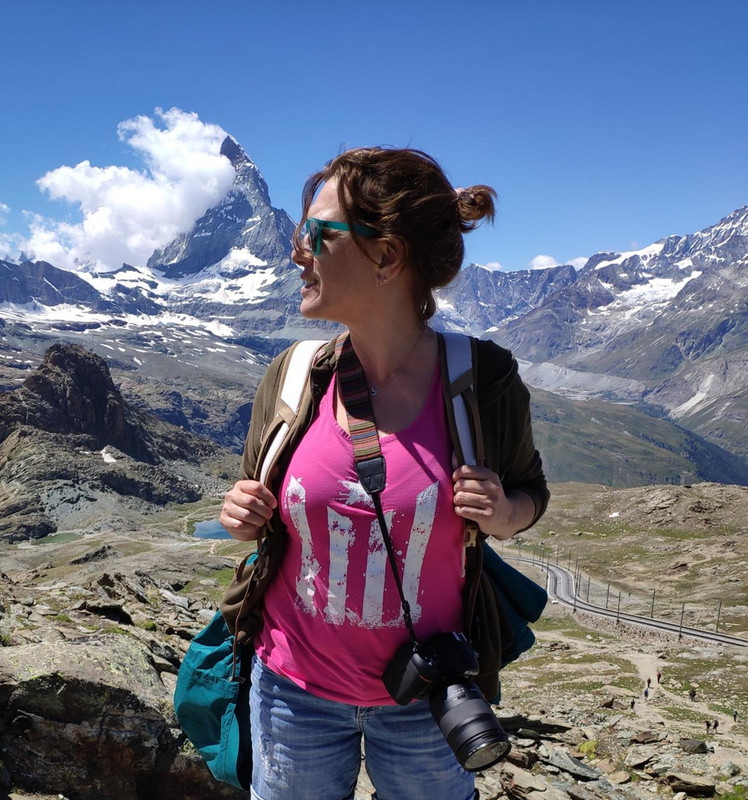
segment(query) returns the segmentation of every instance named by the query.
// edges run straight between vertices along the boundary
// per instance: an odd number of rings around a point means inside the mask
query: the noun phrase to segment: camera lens
[[[511,747],[507,735],[477,686],[471,682],[458,682],[434,687],[430,695],[430,709],[444,736],[457,757],[458,761],[466,771],[474,772],[488,768],[506,756]]]

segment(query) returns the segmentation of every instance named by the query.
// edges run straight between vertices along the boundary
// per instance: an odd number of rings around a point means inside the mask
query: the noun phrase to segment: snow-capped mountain
[[[147,266],[170,279],[192,276],[210,266],[215,267],[214,274],[227,278],[240,278],[260,268],[276,268],[288,263],[290,252],[289,241],[295,225],[285,211],[274,208],[271,204],[267,186],[258,169],[238,143],[231,137],[226,137],[221,148],[221,154],[229,159],[235,170],[235,179],[231,188],[219,204],[211,208],[196,222],[191,230],[179,236],[164,248],[155,252],[148,261]]]
[[[670,236],[634,252],[596,254],[577,272],[568,267],[510,273],[494,273],[476,265],[467,266],[456,283],[441,294],[440,315],[448,327],[467,329],[477,335],[486,335],[509,347],[527,363],[523,372],[531,384],[573,397],[599,397],[626,402],[642,402],[738,452],[748,453],[748,369],[748,205],[706,229],[691,235]]]
[[[492,338],[513,350],[521,361],[527,383],[572,398],[595,398],[647,405],[657,414],[665,414],[741,455],[748,455],[748,339],[748,205],[701,232],[669,237],[634,252],[596,254],[578,271],[570,266],[512,272],[494,271],[472,264],[465,267],[451,286],[439,292],[436,326]],[[257,352],[272,354],[290,340],[328,335],[334,326],[302,319],[299,314],[299,270],[290,260],[290,237],[295,225],[285,211],[272,207],[267,186],[255,164],[233,138],[227,137],[220,150],[234,165],[235,181],[226,196],[184,233],[153,254],[146,265],[125,265],[113,272],[75,274],[42,262],[0,263],[0,327],[5,319],[5,336],[16,325],[31,326],[36,335],[56,337],[82,332],[118,354],[119,361],[142,365],[152,352],[191,364],[205,358],[259,364]]]

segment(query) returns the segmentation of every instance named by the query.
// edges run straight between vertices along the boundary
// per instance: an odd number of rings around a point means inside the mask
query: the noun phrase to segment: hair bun
[[[458,213],[466,231],[477,227],[477,223],[486,218],[493,222],[495,214],[495,205],[494,200],[497,196],[495,191],[491,187],[484,185],[477,185],[472,187],[455,189]]]

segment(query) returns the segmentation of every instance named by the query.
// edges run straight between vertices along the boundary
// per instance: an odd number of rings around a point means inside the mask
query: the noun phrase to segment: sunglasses
[[[351,227],[347,224],[342,222],[332,221],[327,221],[316,218],[307,218],[302,225],[302,233],[301,238],[308,234],[310,242],[311,248],[314,255],[318,255],[321,251],[322,239],[322,232],[324,228],[351,232]],[[361,224],[355,224],[352,229],[358,234],[365,237],[373,237],[377,235],[376,231],[368,226]]]

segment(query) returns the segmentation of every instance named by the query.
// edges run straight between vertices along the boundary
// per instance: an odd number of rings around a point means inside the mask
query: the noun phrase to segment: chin
[[[314,305],[306,305],[303,301],[300,306],[300,313],[305,319],[314,320],[318,320],[335,323],[346,324],[341,318],[341,315],[326,311]]]

